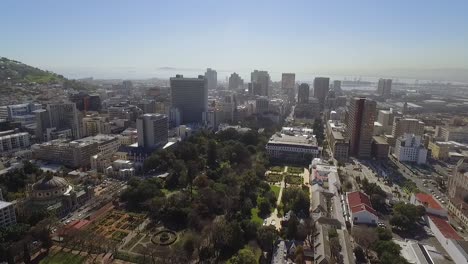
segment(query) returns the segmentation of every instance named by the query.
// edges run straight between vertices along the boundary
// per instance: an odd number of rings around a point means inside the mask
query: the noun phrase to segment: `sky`
[[[92,76],[99,78],[140,78],[159,77],[176,72],[197,72],[209,67],[216,69],[222,75],[235,71],[243,74],[245,78],[252,69],[270,70],[273,79],[282,72],[295,72],[299,74],[363,75],[372,76],[426,74],[434,70],[451,72],[458,71],[463,75],[468,67],[468,1],[398,0],[387,1],[355,0],[253,1],[238,0],[234,1],[215,0],[197,1],[143,1],[105,0],[95,1],[1,0],[0,7],[2,17],[0,25],[0,55],[39,67],[55,71],[74,78]]]

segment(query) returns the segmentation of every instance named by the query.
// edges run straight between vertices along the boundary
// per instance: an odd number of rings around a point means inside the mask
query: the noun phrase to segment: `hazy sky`
[[[222,0],[206,1],[100,1],[46,1],[1,0],[0,5],[1,18],[0,29],[0,55],[59,72],[72,77],[93,75],[99,77],[149,77],[159,75],[160,67],[199,69],[210,67],[222,71],[248,72],[254,69],[263,69],[275,72],[287,72],[333,74],[381,74],[388,70],[415,69],[468,68],[468,1],[397,0],[385,1],[367,0],[275,1],[226,1]]]

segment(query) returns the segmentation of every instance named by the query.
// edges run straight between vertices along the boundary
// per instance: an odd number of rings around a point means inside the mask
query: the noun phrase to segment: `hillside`
[[[9,81],[15,83],[30,83],[34,82],[43,84],[52,83],[56,83],[61,82],[65,80],[65,78],[52,72],[42,70],[25,64],[18,61],[8,59],[8,58],[0,57],[0,82]]]

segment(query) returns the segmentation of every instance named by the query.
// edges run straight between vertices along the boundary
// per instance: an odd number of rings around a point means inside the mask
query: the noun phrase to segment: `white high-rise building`
[[[138,146],[146,148],[155,148],[164,145],[168,140],[168,119],[166,115],[158,114],[144,114],[137,119]]]
[[[404,135],[398,138],[395,145],[395,149],[394,154],[398,161],[405,162],[415,162],[418,164],[425,164],[426,162],[428,150],[424,146],[421,139],[421,136],[419,136],[412,134],[405,133]]]
[[[215,90],[217,87],[217,72],[214,70],[210,68],[208,68],[205,74],[205,78],[207,79],[208,90]]]

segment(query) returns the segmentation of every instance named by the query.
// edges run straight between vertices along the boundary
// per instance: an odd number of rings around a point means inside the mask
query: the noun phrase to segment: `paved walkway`
[[[267,225],[271,225],[271,223],[274,219],[276,229],[279,230],[281,229],[281,221],[282,217],[278,217],[278,211],[277,207],[281,204],[281,201],[283,190],[285,187],[285,181],[284,174],[282,180],[280,183],[280,190],[276,204],[276,208],[274,210],[266,220],[267,221]],[[283,172],[284,173],[286,172],[288,167],[286,165]]]

